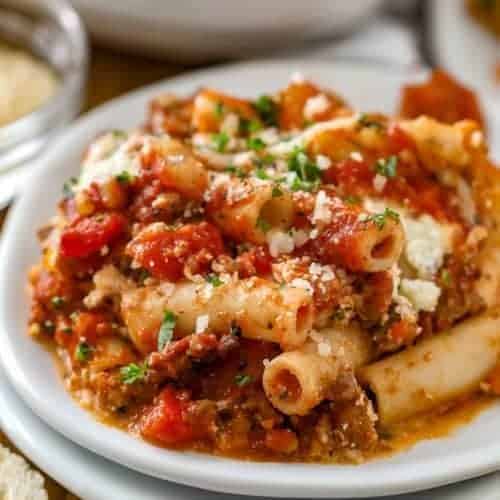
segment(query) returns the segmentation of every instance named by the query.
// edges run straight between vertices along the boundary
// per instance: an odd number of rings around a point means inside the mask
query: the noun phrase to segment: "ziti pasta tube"
[[[367,334],[357,329],[340,330],[331,328],[323,330],[315,334],[299,349],[283,353],[274,358],[265,368],[263,376],[263,387],[268,398],[273,405],[282,412],[289,415],[305,415],[325,398],[334,399],[335,395],[331,393],[331,389],[339,374],[344,369],[355,369],[369,360],[372,354],[371,341]]]
[[[123,293],[122,301],[122,314],[132,340],[141,351],[147,351],[150,344],[149,339],[156,334],[166,310],[173,312],[177,316],[176,329],[183,336],[194,332],[198,316],[208,316],[208,327],[212,330],[226,332],[233,325],[241,327],[242,335],[247,338],[276,342],[285,350],[296,348],[303,344],[312,326],[314,317],[314,309],[311,296],[304,289],[289,287],[282,287],[266,280],[257,277],[215,286],[206,283],[181,282],[157,288],[146,287]]]
[[[497,363],[500,352],[500,314],[497,309],[481,316],[464,321],[446,332],[422,342],[401,352],[362,368],[359,373],[361,383],[374,394],[381,423],[385,425],[431,409],[442,403],[453,400],[478,388],[480,382]]]

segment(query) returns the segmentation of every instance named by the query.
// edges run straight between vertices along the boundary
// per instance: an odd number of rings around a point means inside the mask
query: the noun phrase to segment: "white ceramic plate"
[[[192,453],[170,451],[154,447],[116,429],[103,426],[74,404],[59,380],[53,362],[44,350],[25,335],[28,305],[25,288],[26,270],[38,259],[39,251],[34,232],[53,214],[64,179],[77,174],[80,155],[97,132],[107,128],[130,127],[142,122],[147,101],[162,90],[189,94],[202,84],[249,96],[272,91],[285,85],[292,71],[299,70],[321,84],[337,89],[358,107],[369,110],[383,110],[389,112],[393,109],[402,83],[420,75],[397,74],[379,67],[356,66],[299,61],[262,62],[224,67],[192,74],[150,87],[110,103],[81,119],[53,145],[9,217],[0,251],[0,355],[3,366],[19,393],[32,409],[52,427],[81,445],[109,459],[144,473],[182,483],[219,491],[259,495],[307,497],[369,496],[414,491],[468,478],[492,471],[500,466],[500,407],[485,412],[473,423],[446,439],[422,442],[408,452],[360,466],[321,466],[309,464],[274,464],[244,462]],[[499,158],[500,123],[493,118],[494,106],[488,103],[490,130],[496,139],[495,150]]]
[[[126,50],[143,52],[191,63],[226,57],[237,58],[300,44],[311,38],[330,37],[347,32],[368,18],[383,0],[357,0],[353,2],[342,0],[316,0],[309,2],[298,0],[254,0],[245,2],[225,0],[199,0],[195,2],[172,0],[122,0],[118,2],[97,0],[71,0],[84,19],[92,34],[105,42]]]
[[[429,5],[429,17],[431,24],[431,44],[437,63],[456,76],[479,91],[486,91],[491,92],[494,99],[500,104],[500,85],[494,83],[494,67],[496,62],[500,61],[500,42],[467,14],[464,0],[430,0]]]
[[[5,374],[0,368],[0,380],[4,380],[0,385],[0,426],[14,444],[40,468],[66,488],[86,500],[250,500],[246,497],[211,493],[204,490],[196,489],[153,478],[131,471],[104,459],[78,446],[54,431],[34,415],[5,380]],[[425,492],[395,497],[384,497],[388,500],[464,500],[497,500],[500,489],[500,473]]]

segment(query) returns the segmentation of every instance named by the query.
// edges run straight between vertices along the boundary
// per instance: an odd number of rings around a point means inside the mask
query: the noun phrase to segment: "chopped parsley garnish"
[[[242,178],[246,177],[246,174],[242,169],[232,165],[225,167],[225,172],[231,174],[235,175],[240,178]]]
[[[385,225],[388,218],[392,219],[395,221],[399,221],[399,214],[395,211],[387,207],[383,212],[369,215],[365,220],[368,221],[373,221],[379,230],[383,229]]]
[[[260,167],[255,170],[255,176],[260,179],[263,180],[268,180],[269,178],[269,177],[265,170],[261,167]]]
[[[264,219],[259,217],[256,222],[256,227],[265,233],[269,231],[271,228],[271,224],[267,221]]]
[[[337,321],[342,321],[344,318],[345,320],[345,311],[341,308],[337,308],[333,313],[331,317],[332,320]]]
[[[112,130],[111,133],[115,139],[123,139],[127,138],[127,133],[121,130]]]
[[[283,192],[279,186],[273,186],[272,191],[272,197],[274,198],[279,197],[283,195]]]
[[[206,277],[206,281],[214,287],[217,287],[223,285],[224,283],[217,274],[210,274]]]
[[[388,158],[384,159],[378,159],[375,165],[375,169],[377,173],[388,178],[394,178],[397,174],[397,170],[398,160],[397,156],[392,155]]]
[[[164,314],[163,320],[159,331],[158,338],[158,351],[162,351],[166,345],[170,343],[173,337],[174,330],[176,322],[176,315],[172,311],[166,310]]]
[[[361,203],[361,198],[358,196],[354,195],[350,195],[346,197],[345,196],[344,201],[345,203],[351,205],[356,205]]]
[[[219,101],[215,104],[214,111],[215,116],[220,119],[223,116],[224,112],[224,107],[223,103]]]
[[[237,325],[233,323],[230,327],[230,334],[236,337],[241,337],[242,333],[242,332],[241,328]]]
[[[240,134],[245,135],[254,133],[259,131],[263,128],[261,123],[257,120],[250,120],[240,117],[239,130]]]
[[[72,333],[73,330],[72,329],[70,326],[66,326],[61,329],[61,330],[63,333],[68,334]]]
[[[75,356],[78,361],[83,362],[88,360],[93,350],[91,346],[85,342],[79,342],[79,343],[76,348],[75,352]]]
[[[265,154],[265,155],[256,159],[255,162],[258,166],[268,165],[272,165],[275,161],[275,157],[273,155],[269,154]]]
[[[259,151],[265,148],[266,146],[265,142],[260,138],[258,137],[252,137],[247,139],[247,147],[252,150]]]
[[[289,182],[291,189],[294,191],[302,190],[307,191],[311,191],[318,187],[321,180],[321,171],[317,165],[309,159],[302,148],[296,147],[288,158],[288,167],[289,171],[295,173],[296,175],[290,177]]]
[[[117,175],[116,174],[116,179],[119,183],[124,184],[128,184],[132,183],[134,178],[130,172],[126,171],[122,171],[122,172]]]
[[[276,103],[272,99],[272,98],[266,95],[261,95],[254,103],[254,107],[258,114],[262,122],[267,126],[276,126],[278,119],[278,107]]]
[[[150,272],[146,269],[143,268],[139,270],[137,279],[140,284],[143,284],[145,280],[152,276],[151,275]]]
[[[251,375],[245,374],[237,374],[234,379],[235,383],[240,387],[242,387],[252,382],[253,379]]]
[[[379,130],[383,128],[383,125],[379,122],[375,120],[370,119],[366,114],[362,113],[359,118],[358,121],[359,124],[364,127],[370,127],[374,128],[379,129]]]
[[[212,142],[215,149],[219,152],[224,152],[228,144],[230,139],[228,135],[224,132],[221,132],[217,134],[213,134],[212,138]]]
[[[123,366],[120,370],[121,381],[124,383],[129,385],[144,380],[147,374],[148,369],[147,362],[141,364],[133,363],[128,364],[130,365]]]
[[[442,269],[441,274],[441,280],[445,286],[449,287],[450,286],[452,282],[451,275],[448,269]]]
[[[53,296],[51,299],[51,303],[54,308],[57,309],[61,308],[65,303],[65,299],[63,297],[59,296]]]
[[[63,185],[63,196],[65,199],[72,198],[74,195],[73,187],[78,183],[78,179],[74,177],[72,177],[66,181]]]

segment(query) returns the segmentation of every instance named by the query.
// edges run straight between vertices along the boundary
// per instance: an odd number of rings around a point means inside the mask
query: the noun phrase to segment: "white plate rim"
[[[398,478],[382,476],[376,467],[369,474],[370,465],[360,467],[302,464],[252,463],[189,453],[181,453],[162,450],[162,466],[152,467],[150,456],[151,446],[138,442],[126,434],[110,429],[109,434],[120,438],[124,446],[113,445],[113,439],[99,442],[99,431],[95,435],[75,425],[68,416],[58,415],[48,401],[43,400],[35,391],[14,354],[13,340],[8,333],[8,327],[4,320],[9,316],[10,311],[6,309],[10,289],[5,278],[0,284],[0,337],[3,347],[0,351],[0,358],[9,378],[20,395],[38,416],[69,439],[107,458],[144,473],[181,483],[218,491],[256,495],[290,496],[309,498],[353,496],[362,497],[409,492],[454,482],[490,472],[500,467],[500,440],[478,450],[471,450],[458,457],[451,457],[446,461],[430,459],[418,470],[392,463],[388,466],[398,474]],[[22,227],[24,207],[29,205],[29,200],[37,191],[37,186],[51,169],[51,163],[66,146],[82,135],[89,137],[93,120],[129,103],[172,87],[192,86],[193,80],[198,81],[208,78],[229,78],[236,73],[277,71],[288,72],[299,67],[309,74],[332,72],[341,68],[362,72],[367,71],[358,65],[289,60],[284,62],[274,61],[259,61],[226,66],[196,72],[150,86],[110,102],[80,119],[58,140],[58,144],[43,159],[43,165],[38,166],[31,179],[32,186],[28,188],[9,215],[4,232],[4,241],[0,248],[0,276],[9,276],[9,263],[20,250],[16,238],[19,233],[15,227]],[[93,421],[81,410],[76,411],[95,430],[103,427]],[[127,451],[127,444],[135,450],[133,456]],[[406,72],[397,76],[403,78],[412,76]],[[360,481],[360,473],[364,475],[369,481]]]

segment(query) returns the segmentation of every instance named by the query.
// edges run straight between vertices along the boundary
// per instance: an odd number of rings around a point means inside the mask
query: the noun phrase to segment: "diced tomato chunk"
[[[171,229],[165,226],[156,230],[146,230],[139,234],[128,246],[126,252],[141,266],[146,269],[155,277],[172,281],[176,281],[182,277],[185,263],[190,259],[197,264],[199,273],[203,271],[213,259],[224,252],[224,246],[220,232],[217,227],[207,222],[196,224],[187,224],[177,229]]]
[[[402,344],[407,342],[413,339],[415,335],[416,331],[415,325],[404,320],[398,320],[392,324],[387,333],[388,337],[393,341],[398,344]]]
[[[388,154],[397,154],[404,150],[414,150],[416,147],[414,142],[411,137],[398,126],[393,124],[389,128],[387,133],[388,143]]]
[[[194,430],[192,426],[186,419],[186,413],[189,402],[188,398],[169,386],[164,389],[156,399],[152,407],[144,415],[140,423],[140,428],[141,434],[145,437],[166,444],[171,445],[191,441],[194,437]]]
[[[462,85],[443,70],[438,69],[433,72],[430,79],[422,84],[408,85],[403,88],[400,114],[407,118],[415,118],[421,115],[427,115],[433,117],[442,122],[453,123],[465,119],[472,119],[484,126],[484,119],[477,98],[473,91]]]
[[[371,189],[374,175],[374,171],[368,163],[364,161],[357,161],[349,158],[334,165],[323,173],[323,182],[338,185],[347,193],[353,194],[362,192]]]
[[[272,258],[266,248],[259,246],[243,253],[237,258],[237,265],[240,276],[244,278],[256,275],[262,276],[271,273]]]
[[[126,225],[126,220],[123,215],[116,213],[105,213],[77,219],[70,224],[63,232],[61,236],[60,247],[61,254],[65,257],[83,258],[89,256],[98,251],[104,246],[111,243],[119,237],[125,229]]]

